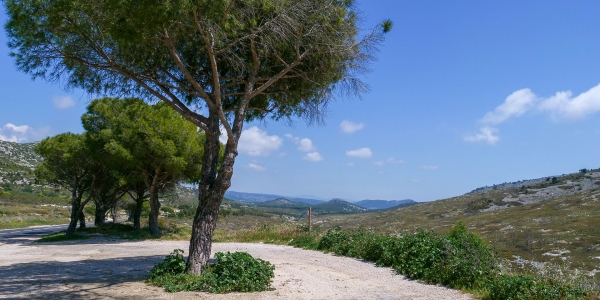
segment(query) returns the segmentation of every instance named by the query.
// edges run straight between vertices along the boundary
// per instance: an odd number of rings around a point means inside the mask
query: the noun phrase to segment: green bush
[[[414,234],[404,234],[398,237],[392,236],[382,236],[364,228],[344,230],[337,228],[328,230],[319,241],[314,235],[304,235],[293,240],[290,245],[329,252],[339,255],[359,258],[375,262],[379,266],[387,266],[410,278],[434,284],[441,284],[454,288],[475,292],[490,300],[503,299],[577,299],[586,296],[586,292],[580,288],[573,287],[554,280],[521,276],[499,275],[495,254],[478,235],[468,230],[464,223],[459,222],[445,235],[419,229]]]
[[[319,244],[319,240],[317,236],[313,234],[305,234],[291,240],[288,244],[291,246],[307,249],[315,250],[317,249]]]
[[[222,293],[237,291],[242,292],[264,291],[270,289],[270,282],[274,275],[274,266],[268,262],[261,259],[256,259],[246,252],[223,253],[218,251],[215,255],[217,263],[207,268],[203,274],[207,273],[206,277],[212,279],[211,285],[213,292]]]
[[[184,251],[181,249],[176,249],[165,258],[163,262],[156,264],[150,272],[150,279],[152,279],[164,276],[180,274],[185,272],[186,267],[186,263],[183,256]]]
[[[263,260],[254,258],[249,254],[245,252],[223,253],[221,252],[215,253],[216,263],[205,268],[201,275],[186,274],[185,271],[186,264],[183,255],[183,250],[177,248],[161,263],[157,264],[151,271],[147,282],[154,285],[164,287],[166,292],[189,291],[205,291],[213,293],[244,292],[251,292],[271,290],[270,282],[274,275],[274,266]]]
[[[162,211],[169,214],[170,215],[174,215],[175,213],[174,209],[168,206],[163,206],[159,209]]]
[[[186,204],[185,204],[178,206],[179,212],[175,213],[178,218],[192,218],[194,217],[196,213],[197,207],[196,205]]]
[[[476,285],[482,286],[487,283],[487,279],[496,269],[495,256],[493,252],[481,238],[475,233],[468,231],[464,223],[459,222],[449,231],[447,239],[448,243],[445,244],[445,260],[443,265],[443,269],[445,280],[441,283],[450,285],[456,288],[470,288]]]
[[[484,241],[475,234],[468,231],[464,223],[459,223],[452,228],[447,236],[442,236],[431,231],[419,230],[413,234],[405,234],[399,237],[377,235],[373,232],[362,228],[350,230],[342,230],[338,228],[327,231],[318,243],[317,249],[343,256],[355,257],[375,262],[377,265],[391,267],[408,278],[422,280],[429,283],[446,285],[459,288],[470,288],[477,284],[484,284],[486,278],[494,268],[494,255]]]
[[[587,293],[580,288],[576,288],[565,285],[551,279],[518,275],[516,276],[501,275],[494,278],[487,286],[487,295],[482,298],[485,300],[502,300],[525,299],[580,299],[586,297]]]

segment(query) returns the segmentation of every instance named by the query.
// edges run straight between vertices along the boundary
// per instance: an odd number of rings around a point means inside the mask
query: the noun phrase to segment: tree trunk
[[[220,205],[224,195],[231,183],[232,169],[235,158],[237,155],[237,139],[234,141],[228,141],[225,151],[225,155],[222,165],[218,166],[220,148],[219,137],[220,132],[218,119],[213,118],[210,126],[211,132],[206,134],[204,146],[204,155],[202,161],[201,180],[199,186],[199,198],[198,206],[192,227],[192,233],[190,242],[189,253],[186,269],[187,273],[200,274],[202,271],[202,267],[207,264],[211,254],[213,233],[215,229]],[[241,132],[241,127],[239,127],[239,132]]]
[[[117,223],[118,211],[118,207],[116,202],[110,210],[111,215],[112,219],[112,224]]]
[[[66,231],[66,235],[69,236],[73,235],[75,232],[79,218],[79,208],[81,200],[80,196],[79,198],[76,188],[72,192],[71,209],[70,222],[68,227]]]
[[[96,207],[95,214],[95,218],[94,225],[97,226],[101,226],[105,223],[106,219],[106,210],[104,206],[105,205],[99,204],[97,202]]]
[[[132,213],[134,230],[140,230],[141,226],[141,213],[143,208],[143,204],[145,197],[144,195],[146,190],[145,185],[145,184],[141,183],[143,184],[137,184],[135,191],[136,195],[137,196],[133,197],[136,203]]]
[[[93,177],[89,194],[88,198],[83,202],[81,201],[83,196],[82,192],[75,189],[72,192],[72,205],[70,222],[68,227],[66,231],[66,235],[69,236],[74,235],[78,220],[80,223],[80,229],[86,228],[85,221],[85,216],[83,210],[86,204],[91,200],[92,196],[95,186],[95,177]]]
[[[83,211],[84,205],[81,205],[79,211],[79,228],[81,229],[85,229],[86,227],[86,222],[85,215]]]
[[[211,254],[212,244],[212,238],[216,225],[219,208],[225,191],[220,192],[206,193],[199,195],[199,202],[206,205],[199,206],[196,213],[192,228],[192,233],[190,243],[189,255],[187,265],[187,272],[195,274],[200,274],[202,271],[202,267],[207,264]]]
[[[158,199],[158,188],[154,181],[149,190],[150,196],[149,200],[150,206],[149,221],[149,225],[150,233],[154,236],[160,236],[161,234],[158,222],[159,211],[160,207],[160,203]]]

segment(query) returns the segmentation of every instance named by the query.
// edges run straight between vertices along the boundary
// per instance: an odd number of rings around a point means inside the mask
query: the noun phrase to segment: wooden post
[[[312,228],[312,207],[309,207],[308,214],[308,231],[311,232]]]

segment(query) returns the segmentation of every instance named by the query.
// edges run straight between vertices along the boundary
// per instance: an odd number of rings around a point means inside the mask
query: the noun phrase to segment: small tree
[[[139,182],[143,183],[149,195],[150,210],[149,221],[150,232],[154,235],[160,235],[160,229],[158,223],[160,204],[158,197],[159,193],[167,184],[188,178],[193,182],[198,176],[202,151],[201,142],[205,135],[198,132],[195,126],[185,120],[178,114],[164,104],[148,105],[141,100],[132,98],[123,100],[112,98],[102,98],[91,102],[88,106],[87,113],[82,116],[82,122],[90,137],[99,148],[103,149],[105,165],[113,167],[111,172],[120,172],[124,177],[123,181],[128,181],[135,192],[137,205],[135,210],[141,210],[145,191],[141,190]],[[108,198],[113,198],[124,193],[117,189],[103,195]]]
[[[52,184],[62,186],[71,192],[71,211],[70,222],[66,234],[70,235],[74,234],[78,220],[80,221],[80,226],[85,226],[85,220],[83,212],[84,206],[91,200],[94,193],[94,189],[96,177],[95,171],[96,165],[92,158],[91,149],[86,145],[84,136],[71,133],[65,133],[52,137],[46,138],[36,145],[34,150],[45,160],[35,168],[35,176]],[[82,200],[85,193],[87,195],[86,199]]]
[[[105,93],[135,96],[150,101],[160,100],[206,133],[199,188],[198,208],[193,222],[187,266],[189,272],[200,273],[210,256],[214,231],[221,201],[231,182],[238,144],[245,122],[270,116],[276,120],[297,117],[305,118],[310,122],[321,122],[328,103],[336,93],[356,96],[368,88],[356,77],[365,71],[385,33],[391,29],[391,22],[385,21],[362,38],[358,38],[360,15],[352,0],[238,0],[158,1],[122,0],[118,1],[62,0],[4,0],[9,18],[5,27],[18,69],[47,80],[67,82],[67,86],[82,88],[93,94]],[[219,160],[221,128],[227,137],[222,164]]]

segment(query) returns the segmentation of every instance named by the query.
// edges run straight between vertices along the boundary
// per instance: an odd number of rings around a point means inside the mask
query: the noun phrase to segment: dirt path
[[[283,246],[262,244],[215,243],[212,251],[245,251],[256,257],[269,261],[275,265],[275,278],[272,285],[276,290],[262,293],[213,295],[199,292],[166,293],[162,289],[145,285],[143,281],[153,265],[161,261],[175,248],[187,250],[188,243],[184,241],[142,241],[136,242],[99,238],[84,241],[40,244],[27,240],[4,241],[0,245],[0,299],[141,299],[473,299],[469,296],[457,291],[407,280],[387,268],[378,268],[372,264],[353,259]]]

